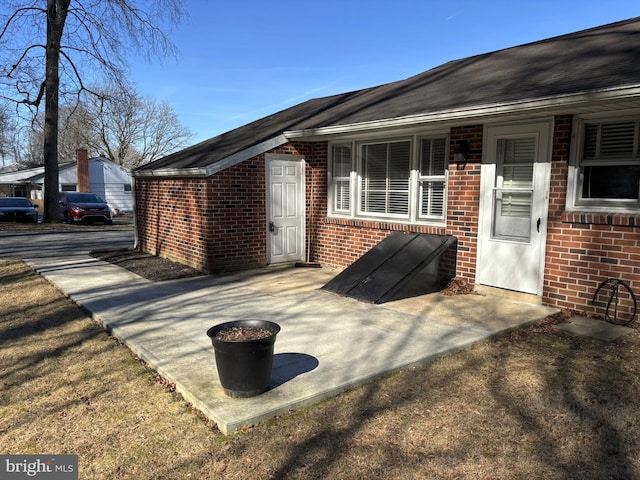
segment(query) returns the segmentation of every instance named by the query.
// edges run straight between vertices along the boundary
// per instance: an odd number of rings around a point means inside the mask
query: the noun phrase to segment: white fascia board
[[[145,171],[134,171],[132,174],[134,178],[151,177],[202,177],[206,176],[206,168],[164,168],[164,169]]]
[[[640,97],[640,86],[632,86],[592,92],[580,93],[570,95],[531,100],[525,100],[506,103],[475,106],[470,108],[454,109],[415,115],[350,124],[299,130],[285,131],[284,135],[289,139],[318,136],[354,133],[369,130],[404,127],[420,124],[448,121],[460,121],[490,116],[532,112],[586,104],[590,103]]]
[[[251,158],[264,153],[289,142],[285,135],[281,134],[279,136],[275,137],[236,153],[226,158],[207,167],[207,177]]]
[[[187,168],[169,168],[145,171],[133,171],[133,177],[207,177],[261,154],[289,142],[285,135],[282,134],[278,136],[252,146],[205,167]]]

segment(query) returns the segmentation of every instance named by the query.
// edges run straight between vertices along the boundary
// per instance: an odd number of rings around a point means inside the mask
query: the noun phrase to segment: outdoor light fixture
[[[454,152],[454,161],[456,164],[458,170],[464,170],[467,163],[467,159],[469,151],[469,144],[467,140],[460,140]]]

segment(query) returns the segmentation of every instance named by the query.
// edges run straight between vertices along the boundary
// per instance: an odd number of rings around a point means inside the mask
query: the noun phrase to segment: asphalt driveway
[[[62,225],[50,227],[42,224],[34,225],[7,223],[0,224],[0,258],[22,258],[64,257],[86,254],[92,250],[108,248],[123,248],[132,247],[134,243],[134,233],[132,223],[126,220],[116,220],[112,226],[99,224],[91,225]]]

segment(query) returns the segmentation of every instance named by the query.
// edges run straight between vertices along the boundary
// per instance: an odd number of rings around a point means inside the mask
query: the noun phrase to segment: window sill
[[[377,230],[400,231],[444,235],[446,228],[444,224],[434,224],[402,222],[389,220],[381,220],[331,216],[325,218],[325,224],[347,226],[357,228],[365,228]]]
[[[612,226],[635,227],[640,226],[640,213],[612,213],[600,212],[578,211],[566,211],[562,214],[561,221],[564,223],[602,225]]]

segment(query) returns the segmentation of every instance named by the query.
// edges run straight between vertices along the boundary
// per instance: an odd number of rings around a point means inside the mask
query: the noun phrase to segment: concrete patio
[[[147,363],[174,384],[185,399],[216,423],[225,434],[322,400],[408,366],[422,364],[539,320],[558,310],[493,295],[468,295],[446,296],[439,293],[374,305],[339,296],[318,289],[336,274],[334,270],[311,268],[270,268],[224,276],[208,276],[165,282],[152,282],[121,268],[86,255],[76,257],[25,259],[33,268],[86,310]],[[282,328],[275,345],[274,366],[269,391],[258,396],[242,400],[226,397],[218,380],[212,346],[205,330],[218,323],[247,318],[258,318],[277,322]]]

